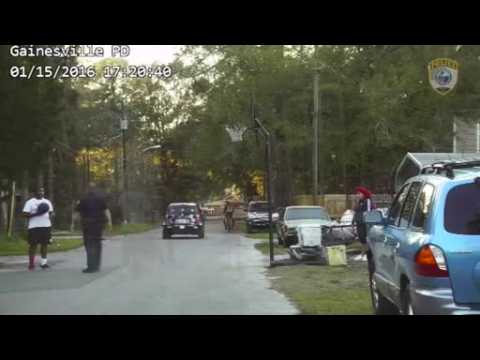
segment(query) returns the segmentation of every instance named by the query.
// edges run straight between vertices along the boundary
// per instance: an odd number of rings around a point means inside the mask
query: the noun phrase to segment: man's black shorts
[[[41,228],[33,228],[28,230],[28,240],[29,244],[33,245],[37,244],[46,245],[48,244],[51,237],[51,227],[43,227]]]

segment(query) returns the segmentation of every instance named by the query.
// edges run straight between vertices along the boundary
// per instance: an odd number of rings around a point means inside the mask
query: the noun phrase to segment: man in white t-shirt
[[[23,211],[24,215],[28,218],[28,231],[29,253],[29,270],[34,270],[35,266],[35,258],[37,245],[40,244],[41,260],[41,268],[44,269],[50,268],[47,262],[47,251],[49,242],[51,238],[51,226],[52,226],[50,217],[53,215],[53,207],[50,201],[44,197],[44,189],[40,188],[34,198],[32,198],[26,202]]]

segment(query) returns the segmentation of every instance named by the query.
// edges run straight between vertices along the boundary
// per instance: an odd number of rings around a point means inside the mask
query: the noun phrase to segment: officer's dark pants
[[[360,243],[365,244],[367,243],[367,225],[364,223],[359,223],[361,224],[357,224],[356,229],[357,227],[357,233]]]
[[[99,224],[94,221],[89,222],[85,222],[83,225],[83,233],[84,243],[86,251],[87,257],[87,269],[95,271],[100,270],[101,263],[102,243],[102,237],[103,225]]]

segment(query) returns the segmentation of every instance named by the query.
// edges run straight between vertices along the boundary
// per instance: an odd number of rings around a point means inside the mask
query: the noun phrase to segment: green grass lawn
[[[0,256],[9,256],[26,255],[28,251],[28,244],[26,240],[26,233],[14,235],[11,239],[4,236],[0,236]],[[53,235],[54,243],[49,245],[49,252],[59,252],[71,250],[83,246],[83,240],[80,232],[75,232],[71,233],[67,231],[62,232],[56,232],[60,237],[54,236]],[[144,232],[152,229],[156,226],[149,224],[123,224],[114,227],[112,232],[106,231],[105,236],[125,235]],[[62,240],[61,236],[75,236],[71,238],[63,238]]]
[[[80,236],[82,235],[81,231],[77,229],[78,230],[76,230],[72,232],[68,230],[56,230],[52,231],[52,235],[55,237],[56,236],[76,236],[74,235]]]
[[[309,315],[372,315],[372,310],[368,280],[367,263],[352,263],[347,266],[340,267],[304,265],[282,266],[268,269],[268,274],[272,279],[272,288],[284,294],[295,304],[302,314]],[[259,243],[255,244],[255,248],[268,257],[269,253],[268,232],[245,234],[246,237],[256,240],[263,240]],[[361,243],[355,242],[347,247],[347,253],[352,254],[358,253],[361,249]],[[274,255],[284,255],[288,254],[287,248],[274,244]],[[240,224],[240,229],[245,233],[245,224]],[[276,233],[273,239],[276,243]]]
[[[262,242],[260,243],[255,244],[255,248],[259,250],[265,255],[269,255],[269,242],[268,240],[262,240]],[[274,255],[288,255],[288,253],[287,248],[286,248],[275,243],[276,240],[274,238]],[[267,235],[267,239],[268,239],[268,233]]]
[[[257,239],[268,240],[269,238],[269,234],[268,229],[260,232],[261,231],[256,231],[252,233],[247,234],[246,231],[246,227],[245,222],[243,222],[239,224],[238,223],[237,227],[240,232],[244,233],[245,237],[253,239]],[[274,229],[274,239],[276,239],[276,233]]]
[[[268,240],[269,238],[269,233],[252,233],[244,235],[248,238],[259,240],[257,239],[264,240]],[[276,239],[276,234],[274,234],[274,239]]]
[[[243,233],[246,233],[246,225],[245,221],[241,220],[242,221],[238,220],[236,222],[236,230],[237,230]]]
[[[368,272],[366,263],[352,263],[345,267],[339,267],[303,265],[283,266],[268,269],[268,273],[272,280],[272,288],[284,294],[295,304],[302,314],[313,315],[371,315],[372,311],[368,281]],[[245,235],[253,239],[262,240],[262,242],[255,244],[255,248],[267,256],[269,255],[268,233],[255,233]],[[347,253],[354,254],[361,250],[361,243],[355,242],[347,247]],[[287,249],[282,246],[274,245],[274,255],[283,255],[288,254]]]
[[[366,263],[356,263],[345,267],[316,266],[300,265],[279,267],[268,269],[268,273],[272,278],[272,287],[276,290],[285,294],[295,304],[302,314],[309,315],[372,315],[372,310],[368,282],[368,273]]]
[[[5,237],[0,237],[0,256],[15,256],[26,255],[28,252],[28,243],[24,238],[20,237],[16,237],[9,239]],[[74,238],[70,239],[55,240],[53,244],[49,245],[48,249],[49,253],[66,251],[78,248],[83,246],[83,240],[80,238]]]
[[[368,271],[366,263],[352,263],[347,266],[337,267],[314,265],[298,265],[269,268],[267,273],[272,279],[272,288],[284,294],[295,304],[302,314],[311,315],[371,315],[372,311],[368,280]],[[269,256],[268,232],[245,234],[247,238],[263,241],[254,245],[265,256]],[[347,247],[347,253],[352,254],[358,253],[361,249],[361,243],[355,242]],[[287,248],[274,244],[274,255],[284,255],[288,254]],[[239,228],[245,233],[245,227],[243,223]],[[273,239],[276,243],[276,233]]]
[[[262,242],[255,244],[255,248],[261,251],[265,255],[269,255],[269,232],[253,232],[255,233],[245,234],[245,237],[256,240],[262,240]],[[288,255],[287,249],[277,244],[277,236],[274,232],[274,255]],[[240,228],[242,232],[245,232],[245,225],[244,222]]]

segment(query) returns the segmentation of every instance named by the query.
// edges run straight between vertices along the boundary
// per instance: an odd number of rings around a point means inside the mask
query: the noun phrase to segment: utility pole
[[[125,219],[127,223],[129,222],[128,209],[127,211],[128,201],[128,185],[127,166],[126,145],[126,129],[122,129],[122,142],[123,162],[124,192],[124,217],[125,215],[124,221]]]
[[[340,96],[340,114],[342,126],[343,133],[342,140],[342,166],[343,184],[344,188],[345,198],[347,198],[348,192],[347,186],[346,165],[346,158],[347,154],[346,149],[346,128],[345,124],[344,101],[344,97],[343,90],[340,90],[339,94]]]
[[[319,171],[318,167],[319,151],[319,76],[318,69],[315,69],[314,82],[314,118],[313,145],[314,143],[313,150],[313,199],[314,205],[318,205],[318,179]]]
[[[123,188],[124,192],[123,201],[123,208],[124,222],[128,223],[130,221],[129,216],[129,212],[127,208],[128,204],[128,185],[127,166],[126,143],[126,132],[128,128],[128,121],[125,116],[123,111],[122,111],[121,128],[122,133],[123,161]]]
[[[82,154],[83,161],[82,174],[82,179],[83,187],[82,191],[86,191],[87,189],[88,184],[87,181],[87,157],[85,152],[84,154]]]
[[[88,145],[87,146],[87,152],[86,156],[87,166],[87,178],[86,180],[87,186],[90,186],[90,149]]]

